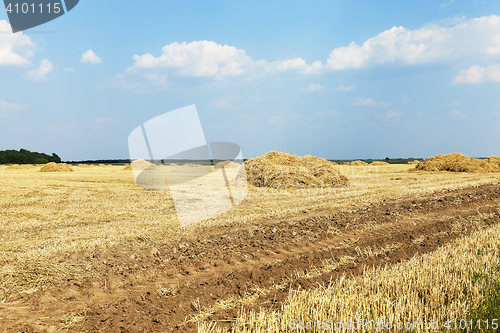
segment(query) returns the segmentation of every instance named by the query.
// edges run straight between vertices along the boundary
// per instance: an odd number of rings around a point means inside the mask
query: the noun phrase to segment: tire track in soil
[[[500,206],[500,184],[490,184],[458,190],[447,190],[424,196],[387,201],[365,207],[351,213],[325,210],[278,221],[268,220],[253,224],[212,227],[187,234],[175,243],[157,245],[149,250],[138,250],[122,245],[106,251],[84,252],[53,259],[77,262],[93,275],[85,279],[69,279],[63,283],[31,294],[21,294],[9,302],[0,305],[0,332],[53,332],[65,327],[74,332],[196,332],[196,323],[182,323],[197,312],[193,300],[203,307],[210,307],[220,298],[243,297],[255,287],[272,289],[273,285],[312,267],[318,267],[328,260],[337,261],[346,255],[356,259],[320,276],[293,279],[283,288],[260,296],[254,304],[244,309],[278,308],[288,295],[289,289],[307,288],[328,283],[344,274],[354,276],[362,273],[364,265],[372,266],[390,264],[411,258],[414,254],[429,252],[462,235],[470,233],[472,229],[456,229],[455,223],[485,213],[495,212]],[[217,311],[205,319],[220,321],[222,327],[237,316],[237,309],[231,308]],[[360,249],[369,247],[375,250],[397,243],[402,245],[385,255],[364,257],[358,255]],[[158,297],[157,292],[161,286],[173,290],[169,298]],[[499,221],[498,215],[485,221],[487,225]]]

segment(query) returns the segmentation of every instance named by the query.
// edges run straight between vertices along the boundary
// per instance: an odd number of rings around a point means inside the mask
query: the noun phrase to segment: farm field
[[[123,331],[196,332],[200,326],[205,331],[231,327],[239,313],[274,313],[289,299],[290,291],[312,290],[344,276],[362,276],[365,267],[391,265],[437,249],[442,245],[494,225],[499,220],[500,196],[500,173],[409,172],[413,165],[365,166],[340,166],[335,167],[351,181],[347,188],[278,190],[250,186],[247,198],[238,206],[211,219],[187,228],[179,227],[172,199],[167,191],[144,190],[136,186],[131,171],[120,166],[74,167],[74,172],[40,173],[38,168],[10,170],[0,165],[0,332]]]

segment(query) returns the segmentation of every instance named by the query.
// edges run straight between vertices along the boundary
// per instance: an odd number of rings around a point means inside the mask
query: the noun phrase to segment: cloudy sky
[[[24,148],[47,153],[57,152],[64,160],[128,158],[128,135],[140,124],[163,113],[192,104],[196,105],[208,141],[229,141],[239,144],[246,159],[274,150],[304,155],[309,154],[331,159],[403,157],[426,157],[442,153],[461,152],[470,156],[500,155],[500,3],[496,1],[453,0],[391,1],[151,1],[83,0],[69,13],[53,21],[20,33],[12,34],[6,12],[0,12],[0,150]]]

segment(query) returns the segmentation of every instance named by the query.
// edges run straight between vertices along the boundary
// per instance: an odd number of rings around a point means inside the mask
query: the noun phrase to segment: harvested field
[[[478,275],[499,275],[500,269],[500,223],[496,223],[492,227],[481,230],[482,222],[480,218],[474,222],[465,224],[473,227],[476,231],[468,237],[463,236],[430,253],[414,256],[410,260],[395,264],[375,267],[364,266],[363,274],[351,278],[343,276],[330,283],[327,288],[303,289],[300,284],[296,290],[289,289],[290,296],[278,310],[249,311],[240,314],[230,332],[252,332],[265,330],[267,332],[291,332],[296,331],[290,324],[322,322],[329,317],[328,324],[333,330],[335,323],[355,323],[358,318],[367,318],[355,324],[355,329],[364,332],[372,331],[377,322],[382,322],[395,328],[398,323],[411,323],[414,331],[434,332],[445,323],[460,318],[466,318],[473,304],[482,304],[490,295],[484,292],[486,280],[478,278]],[[358,256],[366,258],[382,256],[391,251],[383,250],[362,249],[358,247]],[[227,331],[218,329],[212,325],[206,324],[198,331],[203,333]],[[422,234],[412,242],[423,244],[429,235]],[[330,266],[339,268],[353,263],[339,261]],[[437,327],[428,327],[427,324],[433,322],[442,323]],[[369,304],[358,300],[370,300]],[[500,217],[496,211],[496,220]]]
[[[269,187],[250,186],[248,196],[239,206],[188,229],[179,227],[173,203],[167,191],[150,191],[136,187],[132,172],[123,172],[121,166],[105,168],[77,168],[72,173],[40,173],[35,170],[0,170],[0,235],[0,318],[0,332],[20,331],[65,330],[71,332],[124,330],[196,332],[199,326],[229,327],[243,310],[239,320],[261,308],[272,313],[289,303],[289,291],[317,288],[319,282],[327,285],[343,275],[362,276],[364,264],[378,266],[408,260],[415,254],[425,253],[476,230],[494,225],[499,220],[500,194],[498,173],[407,172],[413,167],[406,165],[383,166],[335,166],[336,170],[349,179],[349,187],[289,189],[285,191]]]
[[[438,155],[434,157],[430,157],[423,162],[416,163],[415,170],[428,171],[441,171],[464,172],[480,173],[489,172],[500,172],[500,158],[495,156],[490,157],[486,160],[482,160],[468,157],[460,153],[452,153],[454,154],[442,155]]]
[[[74,170],[70,165],[63,163],[57,163],[51,162],[46,164],[38,171],[43,172],[73,172]]]
[[[31,169],[36,167],[30,164],[25,164],[17,165],[19,164],[15,164],[6,167],[5,170],[14,170]]]

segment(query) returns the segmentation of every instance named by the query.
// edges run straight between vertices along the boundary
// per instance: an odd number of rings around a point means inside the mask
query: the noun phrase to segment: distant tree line
[[[51,162],[61,163],[60,157],[54,153],[51,155],[36,152],[32,152],[26,149],[20,149],[19,151],[15,150],[8,150],[0,151],[0,164],[45,164]]]

